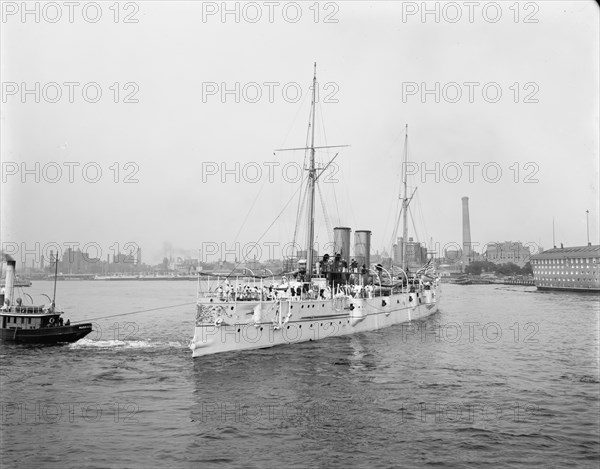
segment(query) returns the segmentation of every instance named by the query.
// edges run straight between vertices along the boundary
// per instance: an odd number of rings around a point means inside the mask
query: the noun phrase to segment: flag
[[[432,258],[431,258],[419,269],[418,269],[415,275],[418,276],[426,276],[432,278],[434,278],[436,272],[435,269]]]

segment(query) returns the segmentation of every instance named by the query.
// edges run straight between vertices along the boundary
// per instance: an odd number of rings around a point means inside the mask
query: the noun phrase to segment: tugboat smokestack
[[[8,299],[11,307],[14,302],[14,281],[15,277],[16,261],[9,256],[6,256],[7,268],[5,284],[5,299]]]

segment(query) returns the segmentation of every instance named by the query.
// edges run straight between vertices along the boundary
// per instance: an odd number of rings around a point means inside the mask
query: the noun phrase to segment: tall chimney
[[[471,248],[472,244],[471,244],[470,221],[469,216],[468,197],[462,197],[462,208],[463,230],[463,243],[462,256],[463,264],[465,265],[469,263],[469,259],[472,254]]]
[[[8,300],[11,307],[13,306],[14,294],[14,285],[15,273],[16,261],[10,256],[6,255],[7,268],[5,282],[5,301]]]
[[[341,259],[346,261],[349,265],[351,260],[350,255],[350,245],[351,229],[346,227],[334,227],[334,249],[335,253],[339,253],[341,255]]]
[[[356,230],[355,233],[355,241],[354,258],[358,264],[359,272],[364,264],[367,271],[370,267],[370,255],[371,231],[365,230]]]

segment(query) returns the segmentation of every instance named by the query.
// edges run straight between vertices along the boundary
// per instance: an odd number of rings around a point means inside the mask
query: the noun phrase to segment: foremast
[[[408,149],[408,126],[406,123],[405,130],[404,155],[404,161],[402,170],[403,184],[403,194],[402,203],[403,223],[402,246],[402,269],[405,273],[407,266],[406,253],[406,245],[408,233],[407,215],[409,202],[407,188],[407,171]]]
[[[306,253],[307,257],[306,262],[306,271],[304,274],[305,281],[310,281],[313,275],[314,260],[313,255],[314,251],[315,223],[315,193],[316,185],[320,176],[327,168],[337,156],[337,154],[322,168],[316,168],[315,158],[316,150],[346,147],[350,145],[337,145],[315,146],[315,122],[317,91],[316,63],[315,61],[312,85],[312,91],[311,108],[309,118],[309,125],[310,143],[307,142],[304,147],[277,149],[274,151],[294,151],[298,150],[309,151],[309,163],[308,168],[303,168],[308,171],[307,188],[308,207],[306,225],[307,226]]]
[[[310,152],[310,159],[308,171],[308,183],[309,201],[307,227],[307,262],[306,281],[310,281],[312,276],[313,264],[314,236],[314,210],[316,177],[315,160],[315,149],[314,145],[315,129],[316,85],[317,87],[316,71],[316,63],[315,61],[313,79],[312,94],[310,126],[311,130],[311,138],[309,150]]]

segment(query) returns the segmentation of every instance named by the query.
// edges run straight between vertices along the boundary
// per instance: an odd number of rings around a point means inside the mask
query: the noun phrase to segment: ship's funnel
[[[335,227],[334,230],[334,252],[340,254],[341,260],[345,260],[349,266],[350,262],[350,243],[351,229],[347,227]]]
[[[13,306],[14,288],[15,271],[16,265],[16,261],[6,254],[6,259],[7,267],[5,283],[5,301],[8,300],[10,305]]]
[[[364,265],[368,272],[370,265],[370,253],[371,235],[371,231],[365,230],[356,230],[355,233],[355,244],[354,257],[358,265],[359,269]]]

